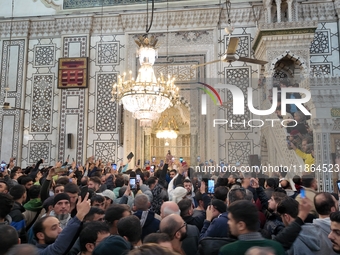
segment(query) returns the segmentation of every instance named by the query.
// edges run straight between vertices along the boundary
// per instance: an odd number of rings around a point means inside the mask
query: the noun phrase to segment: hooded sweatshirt
[[[38,219],[39,217],[38,215],[37,218],[36,218],[37,213],[39,213],[41,217],[43,215],[45,211],[41,209],[43,208],[42,203],[40,198],[36,198],[28,201],[24,206],[25,210],[26,210],[23,214],[26,220],[26,223],[27,231],[31,225],[32,226],[33,221],[35,218]]]
[[[324,235],[323,232],[324,231],[319,225],[315,224],[307,223],[302,226],[302,229],[299,235],[293,244],[290,250],[287,251],[287,255],[327,255],[336,254],[329,245],[327,235]]]
[[[326,237],[327,243],[329,249],[329,253],[327,254],[336,254],[333,250],[333,245],[331,241],[329,240],[328,236],[330,232],[330,228],[331,222],[329,217],[322,219],[315,219],[313,220],[313,224],[319,226],[321,230],[321,235],[325,237]]]

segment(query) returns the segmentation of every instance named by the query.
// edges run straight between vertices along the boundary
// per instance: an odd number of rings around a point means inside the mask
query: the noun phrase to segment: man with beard
[[[193,186],[191,180],[188,178],[186,178],[183,183],[184,188],[187,190],[187,195],[186,197],[191,200],[194,207],[195,209],[198,205],[197,202],[195,198],[195,195],[193,191]]]
[[[57,218],[60,222],[59,222],[61,229],[64,229],[71,218],[70,211],[70,196],[65,193],[59,193],[54,197],[53,206],[53,210],[50,214],[50,216],[53,216]]]
[[[174,251],[179,253],[183,255],[185,255],[185,253],[182,248],[182,242],[186,237],[187,236],[186,229],[186,224],[182,218],[181,217],[181,216],[175,214],[171,214],[163,219],[162,220],[160,224],[160,232],[168,234],[172,240],[171,241],[172,246]]]
[[[330,228],[331,232],[329,233],[328,237],[331,241],[333,245],[333,251],[337,253],[338,254],[340,254],[340,212],[338,211],[330,214],[331,227]]]
[[[33,227],[33,232],[35,237],[37,241],[37,246],[40,255],[60,255],[67,254],[68,250],[71,248],[75,241],[78,236],[82,221],[90,209],[90,202],[88,199],[88,193],[83,200],[79,196],[76,208],[77,208],[77,213],[73,219],[72,217],[63,231],[60,225],[59,220],[55,217],[51,216],[47,216],[42,218],[37,221]]]
[[[271,239],[279,233],[285,227],[280,216],[277,212],[277,207],[279,203],[283,200],[287,198],[287,195],[281,192],[273,192],[271,197],[268,201],[268,210],[264,209],[264,213],[266,217],[266,222],[261,232],[263,236],[269,239]]]

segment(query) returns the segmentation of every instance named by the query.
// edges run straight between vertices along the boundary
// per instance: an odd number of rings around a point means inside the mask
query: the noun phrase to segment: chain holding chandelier
[[[161,73],[161,77],[156,78],[153,67],[155,60],[158,55],[158,40],[154,36],[148,37],[148,33],[151,27],[152,23],[154,7],[154,0],[152,0],[152,14],[149,28],[147,27],[146,34],[138,37],[135,41],[138,46],[137,54],[139,58],[140,66],[137,77],[135,80],[130,70],[128,76],[125,72],[122,76],[118,76],[118,81],[112,86],[112,92],[113,100],[118,100],[123,104],[125,109],[133,113],[133,118],[140,119],[140,126],[151,126],[152,122],[160,118],[160,114],[168,108],[179,102],[178,88],[174,84],[175,79],[169,76],[165,77]]]
[[[175,119],[173,115],[169,121],[168,119],[167,125],[164,126],[164,120],[166,116],[165,114],[164,116],[162,116],[160,121],[159,121],[157,126],[156,137],[160,139],[175,139],[178,137],[179,129]]]

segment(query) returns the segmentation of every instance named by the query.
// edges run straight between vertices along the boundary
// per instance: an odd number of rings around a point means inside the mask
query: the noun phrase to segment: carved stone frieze
[[[35,20],[31,21],[30,29],[29,33],[31,38],[44,37],[51,37],[69,34],[88,34],[92,32],[93,18],[92,16],[77,16],[79,17],[58,18],[51,20]]]
[[[317,21],[295,21],[293,22],[289,22],[271,23],[259,23],[258,27],[259,29],[258,33],[259,33],[264,30],[275,30],[284,29],[284,30],[306,28],[312,27],[316,27],[317,25]],[[286,32],[287,35],[290,32]]]
[[[298,10],[299,21],[320,21],[331,20],[335,20],[337,19],[336,15],[337,13],[336,9],[335,9],[332,1],[323,1],[325,2],[313,3],[304,3],[299,5]]]
[[[31,38],[44,37],[49,37],[58,36],[60,35],[60,31],[57,30],[56,22],[53,18],[53,20],[49,20],[41,21],[43,20],[36,21],[32,21],[30,27],[30,36]]]
[[[123,32],[124,30],[124,28],[122,22],[121,16],[119,15],[120,16],[94,17],[93,20],[93,28],[92,30],[94,34],[109,34]]]
[[[335,119],[331,118],[313,118],[311,121],[311,125],[313,130],[317,131],[318,130],[322,130],[324,132],[329,132],[333,130],[334,122]]]
[[[334,0],[334,7],[338,16],[340,15],[340,0]]]
[[[86,15],[82,14],[68,17],[56,16],[52,18],[24,20],[13,22],[13,35],[18,36],[25,36],[29,34],[34,37],[60,35],[61,34],[76,34],[94,32],[107,34],[121,32],[144,31],[146,22],[146,13],[129,13],[112,16],[102,16],[90,13]],[[165,30],[169,27],[172,29],[191,28],[194,30],[198,28],[207,28],[216,27],[219,20],[220,8],[186,9],[179,11],[160,11],[155,13],[152,30],[154,31]],[[332,21],[336,20],[336,13],[340,5],[338,0],[333,3],[329,1],[318,3],[307,3],[299,4],[296,8],[299,14],[298,22],[285,22],[265,24],[260,25],[260,29],[281,28],[296,28],[300,26],[313,26],[313,21]],[[264,23],[266,10],[262,5],[231,9],[229,18],[232,22],[232,25],[237,27],[244,26],[254,26],[258,23]],[[0,22],[0,36],[3,37],[9,36],[10,21]],[[55,0],[39,0],[48,7],[58,10],[61,5],[56,3]],[[220,19],[222,28],[227,25],[228,15],[223,8]]]
[[[93,16],[84,16],[83,17],[79,17],[67,18],[68,19],[62,18],[57,18],[56,21],[56,25],[59,32],[64,35],[67,34],[87,34],[91,33],[92,29]]]
[[[28,20],[13,21],[13,22],[7,20],[5,21],[1,21],[0,24],[0,38],[2,39],[6,39],[10,37],[27,37],[29,33],[30,27],[30,21]]]

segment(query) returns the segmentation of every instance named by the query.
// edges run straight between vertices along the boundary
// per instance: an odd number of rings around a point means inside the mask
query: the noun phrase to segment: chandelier
[[[158,46],[157,44],[158,40],[154,36],[148,37],[148,33],[151,27],[154,8],[154,0],[152,2],[152,14],[149,28],[146,30],[146,34],[138,37],[135,41],[138,46],[137,54],[139,58],[140,67],[138,71],[138,75],[136,79],[132,76],[131,70],[128,75],[124,72],[123,76],[118,76],[118,81],[113,85],[112,92],[113,100],[118,100],[123,104],[125,109],[133,113],[133,118],[140,119],[140,126],[151,126],[152,122],[158,119],[161,113],[178,102],[178,89],[174,83],[174,79],[169,76],[165,77],[161,73],[161,77],[156,78],[153,67],[155,60],[158,55]]]
[[[160,121],[159,121],[157,126],[156,137],[160,139],[176,139],[178,135],[179,131],[178,126],[173,116],[172,117],[168,122],[167,124],[168,125],[163,128],[163,124],[165,116],[164,115]]]

